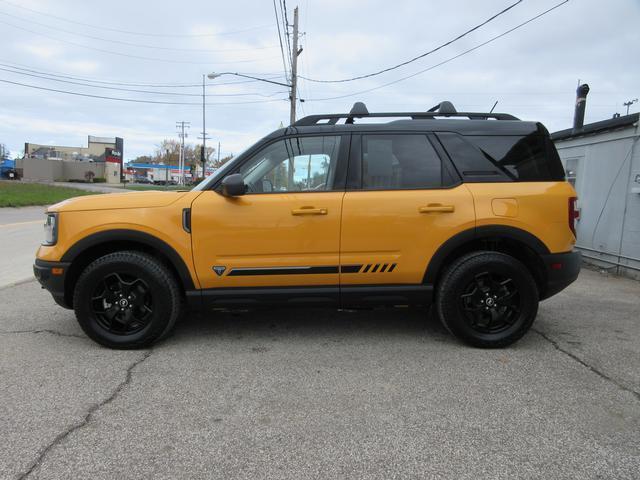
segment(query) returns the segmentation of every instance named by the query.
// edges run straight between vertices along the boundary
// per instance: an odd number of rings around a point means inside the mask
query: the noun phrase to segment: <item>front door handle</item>
[[[455,211],[454,205],[430,204],[426,205],[428,206],[423,206],[418,208],[419,213],[451,213]]]
[[[291,210],[291,214],[295,216],[306,215],[327,215],[328,211],[326,208],[317,208],[304,206],[300,208]]]

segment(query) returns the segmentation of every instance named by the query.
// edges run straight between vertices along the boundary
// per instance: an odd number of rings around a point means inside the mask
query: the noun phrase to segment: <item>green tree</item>
[[[177,165],[179,161],[179,155],[180,145],[178,141],[174,139],[165,139],[158,145],[157,145],[154,153],[153,160],[156,163],[163,163],[167,165]]]

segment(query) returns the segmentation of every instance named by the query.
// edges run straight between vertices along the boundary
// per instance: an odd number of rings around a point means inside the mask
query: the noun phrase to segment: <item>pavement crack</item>
[[[560,346],[560,344],[546,334],[534,328],[530,329],[535,332],[552,345],[555,349],[569,357],[605,380],[615,385],[622,390],[631,393],[638,400],[640,400],[640,393],[626,386],[588,363],[573,353]]]
[[[21,334],[37,334],[46,333],[58,336],[64,337],[68,337],[81,338],[86,339],[87,337],[81,334],[65,333],[54,330],[48,329],[33,329],[31,330],[20,330],[0,331],[0,335]]]
[[[36,279],[33,277],[29,277],[31,278],[28,278],[12,282],[0,286],[0,291],[8,289],[29,283],[36,282]]]
[[[67,439],[70,435],[88,425],[92,420],[95,413],[105,406],[116,400],[125,388],[131,383],[134,369],[148,359],[152,353],[152,349],[150,349],[127,367],[126,374],[124,380],[120,382],[108,397],[104,400],[94,404],[89,408],[81,421],[72,425],[68,428],[59,434],[45,447],[41,451],[25,472],[19,475],[17,479],[22,480],[28,478],[35,470],[39,468],[50,451]]]

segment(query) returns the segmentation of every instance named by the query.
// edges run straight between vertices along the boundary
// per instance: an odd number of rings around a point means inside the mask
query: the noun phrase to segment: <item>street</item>
[[[35,281],[6,286],[19,278],[3,273],[16,268],[27,273],[40,235],[40,224],[25,224],[3,229],[3,241],[13,249],[2,261],[0,351],[0,478],[418,478],[639,478],[640,459],[640,283],[584,269],[577,283],[543,304],[533,330],[512,347],[502,350],[481,350],[462,346],[422,310],[375,310],[352,312],[325,310],[279,310],[190,316],[176,326],[175,334],[149,351],[110,351],[85,338],[71,311],[60,308]],[[5,208],[1,224],[16,223],[20,220]],[[6,242],[5,231],[10,231],[16,240]]]
[[[0,213],[0,252],[2,252],[2,259],[0,263],[0,287],[33,279],[33,271],[32,266],[35,253],[42,240],[45,207],[41,206],[34,207],[12,208],[1,208]]]

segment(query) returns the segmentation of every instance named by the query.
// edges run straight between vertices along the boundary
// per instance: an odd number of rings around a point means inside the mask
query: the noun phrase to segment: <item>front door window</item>
[[[247,193],[271,193],[325,191],[332,190],[335,176],[340,140],[339,136],[320,136],[316,137],[294,138],[284,139],[267,146],[241,167],[239,171],[248,187]]]

